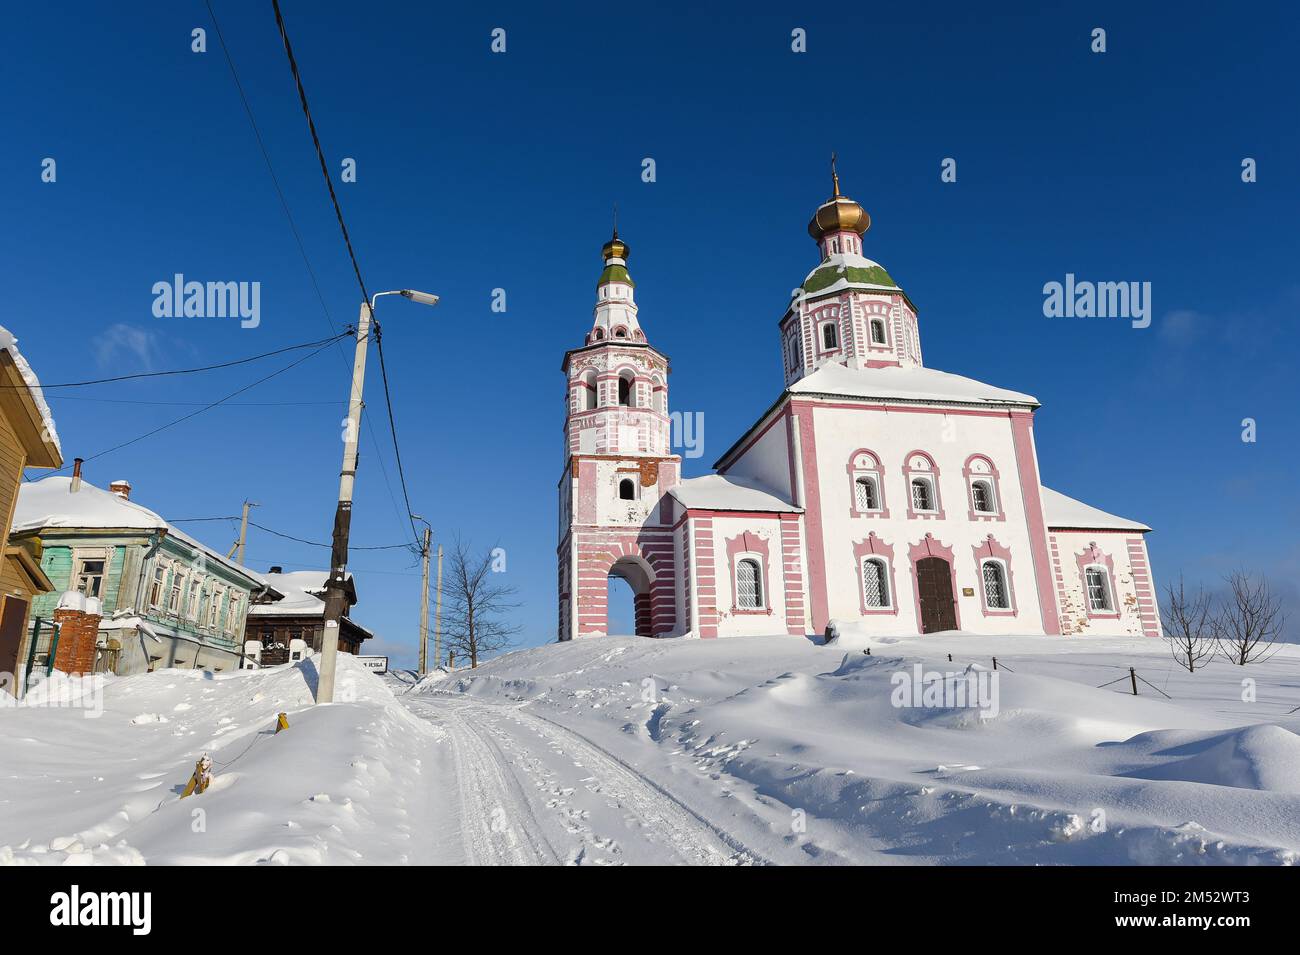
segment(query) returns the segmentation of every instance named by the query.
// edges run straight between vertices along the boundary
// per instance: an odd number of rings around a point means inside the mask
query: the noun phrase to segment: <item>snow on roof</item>
[[[1105,512],[1044,486],[1041,491],[1046,519],[1049,528],[1060,529],[1115,529],[1145,531],[1152,530],[1147,525]]]
[[[784,500],[774,492],[755,482],[737,477],[712,474],[682,481],[668,492],[687,508],[693,509],[796,512],[800,509]]]
[[[0,325],[0,350],[8,351],[16,367],[27,386],[34,402],[41,415],[43,426],[51,444],[62,454],[61,445],[52,414],[46,401],[38,378],[17,347],[17,339],[4,327]]]
[[[250,615],[263,616],[286,615],[312,615],[324,612],[325,603],[323,598],[330,572],[321,570],[309,570],[286,573],[273,573],[261,575],[262,579],[273,589],[284,595],[282,599],[273,603],[252,605],[249,610]]]
[[[857,253],[833,253],[825,259],[806,276],[800,288],[808,294],[824,295],[852,286],[865,286],[897,292],[898,286],[880,264]]]
[[[791,393],[815,393],[849,397],[1037,406],[1039,402],[1033,396],[993,386],[965,377],[919,366],[854,369],[835,363],[829,363],[789,386]]]
[[[71,491],[72,477],[54,475],[37,481],[21,484],[11,529],[14,533],[49,528],[90,529],[125,528],[145,531],[166,530],[168,536],[204,553],[208,559],[261,583],[265,583],[261,575],[233,561],[168,523],[158,514],[115,493],[101,489],[83,480],[76,494]]]

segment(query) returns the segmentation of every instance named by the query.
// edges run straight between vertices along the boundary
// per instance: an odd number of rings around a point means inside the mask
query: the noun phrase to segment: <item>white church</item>
[[[1034,442],[1035,397],[924,366],[917,309],[884,268],[862,254],[870,217],[860,204],[842,195],[835,175],[834,191],[808,223],[821,260],[796,289],[778,325],[785,389],[714,464],[715,474],[683,480],[671,443],[667,357],[650,345],[639,321],[626,244],[616,235],[605,245],[592,326],[583,345],[567,352],[566,462],[559,488],[559,640],[607,634],[608,577],[622,577],[634,591],[636,634],[659,637],[821,633],[831,620],[851,622],[882,635],[960,630],[974,633],[1160,635],[1160,628],[1143,524],[1100,511],[1042,485]]]

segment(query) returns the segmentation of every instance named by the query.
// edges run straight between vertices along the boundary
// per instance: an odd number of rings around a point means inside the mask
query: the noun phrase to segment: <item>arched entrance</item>
[[[653,637],[650,593],[654,575],[648,564],[641,558],[629,555],[617,559],[608,571],[610,591],[614,589],[617,579],[625,583],[632,593],[633,631],[636,636]],[[607,605],[606,633],[616,633],[619,622],[615,620],[616,608]]]

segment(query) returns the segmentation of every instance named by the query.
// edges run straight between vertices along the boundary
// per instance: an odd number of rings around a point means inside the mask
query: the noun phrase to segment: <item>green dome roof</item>
[[[848,256],[838,255],[826,260],[806,277],[801,287],[805,293],[815,293],[826,289],[842,281],[849,285],[865,285],[892,288],[899,287],[882,266],[859,256]],[[858,264],[851,264],[846,259],[855,260]]]
[[[607,264],[600,276],[598,280],[598,287],[605,285],[612,282],[618,282],[623,283],[635,288],[635,284],[631,278],[625,266],[617,264]]]

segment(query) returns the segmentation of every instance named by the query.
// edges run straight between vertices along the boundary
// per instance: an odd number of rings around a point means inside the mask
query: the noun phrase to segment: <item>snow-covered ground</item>
[[[435,744],[440,731],[408,714],[383,681],[341,653],[336,695],[335,705],[311,707],[316,668],[311,660],[297,666],[216,674],[198,670],[167,670],[104,681],[101,716],[81,707],[0,707],[0,864],[399,863],[429,858],[448,829],[423,777],[422,759]],[[178,798],[203,752],[214,759],[214,782],[204,794]],[[288,713],[289,729],[275,735],[278,712]]]
[[[1009,864],[1293,863],[1300,855],[1300,716],[1286,714],[1300,703],[1300,648],[1287,647],[1268,663],[1240,668],[1219,661],[1192,675],[1176,667],[1162,641],[953,635],[896,640],[836,647],[788,637],[661,641],[606,637],[518,652],[421,689],[415,711],[447,729],[453,746],[494,748],[499,797],[474,791],[481,805],[501,810],[501,823],[550,839],[540,852],[595,862],[644,861],[655,827],[607,796],[607,775],[589,771],[593,753],[663,794],[723,843],[696,832],[696,845],[732,861]],[[990,682],[993,656],[998,656],[996,716],[965,707],[895,707],[896,683],[920,662],[927,674],[951,672]],[[1137,697],[1132,696],[1128,668],[1173,697],[1172,701],[1141,680]]]
[[[1294,863],[1300,856],[1300,716],[1300,650],[1289,646],[1267,663],[1239,668],[1219,660],[1193,675],[1177,668],[1161,641],[952,635],[823,646],[789,636],[705,641],[605,637],[520,651],[455,674],[374,676],[343,655],[337,704],[310,707],[314,664],[220,675],[174,670],[106,681],[100,718],[72,708],[0,708],[0,862],[748,864],[757,863],[1009,864]],[[990,691],[986,706],[896,706],[920,664],[924,687]],[[180,801],[178,795],[203,751],[214,756],[216,780],[205,794]],[[289,713],[290,730],[272,734],[279,711]],[[1131,696],[1128,667],[1139,675],[1139,697]]]

